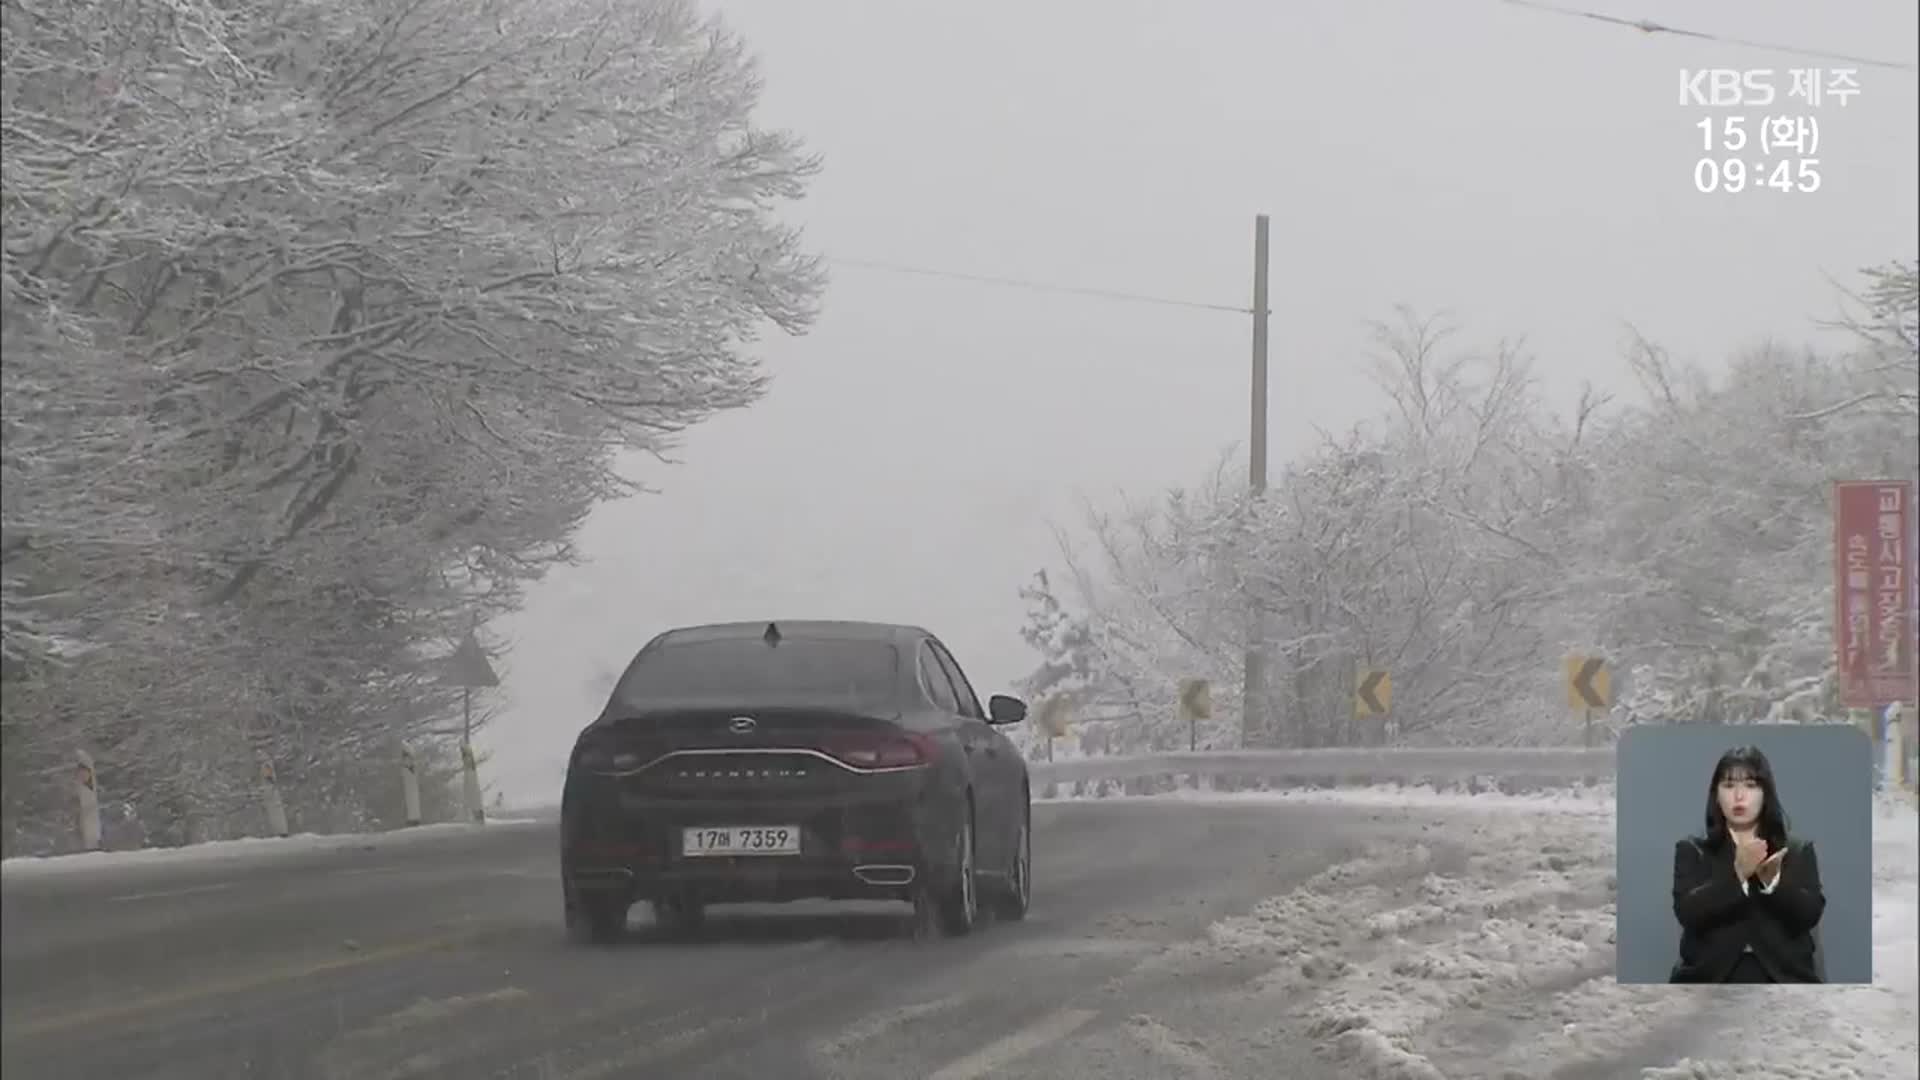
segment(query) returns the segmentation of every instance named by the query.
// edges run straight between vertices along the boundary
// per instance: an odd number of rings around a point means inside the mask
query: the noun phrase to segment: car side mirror
[[[991,696],[988,702],[989,723],[996,725],[1008,725],[1022,722],[1027,716],[1027,705],[1019,699],[1008,695],[996,694]]]

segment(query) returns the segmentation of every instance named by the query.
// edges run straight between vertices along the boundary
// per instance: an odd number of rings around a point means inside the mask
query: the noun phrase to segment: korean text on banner
[[[1837,482],[1834,492],[1835,526],[1835,615],[1836,657],[1841,703],[1848,708],[1868,708],[1915,699],[1915,658],[1911,582],[1910,537],[1914,522],[1911,483],[1905,481]]]

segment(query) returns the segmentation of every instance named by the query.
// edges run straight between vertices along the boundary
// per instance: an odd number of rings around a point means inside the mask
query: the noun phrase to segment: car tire
[[[573,893],[566,903],[565,918],[568,937],[577,944],[605,945],[617,942],[624,935],[630,903],[625,897],[615,893],[588,891]]]
[[[651,903],[656,925],[660,932],[670,937],[682,937],[697,931],[705,922],[705,907],[699,900],[685,897],[670,897],[656,900]]]
[[[951,872],[940,876],[945,880],[930,881],[914,892],[914,921],[916,938],[961,937],[972,932],[978,918],[978,898],[977,877],[974,855],[976,846],[970,805],[957,832]]]
[[[1019,824],[1013,847],[1013,855],[1006,871],[995,908],[995,916],[1006,921],[1020,921],[1025,919],[1030,908],[1032,863],[1031,856],[1031,816],[1029,810]]]

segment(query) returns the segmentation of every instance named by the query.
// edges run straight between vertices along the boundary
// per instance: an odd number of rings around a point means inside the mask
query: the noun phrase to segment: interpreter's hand
[[[1762,861],[1757,868],[1757,875],[1763,887],[1770,889],[1776,886],[1779,879],[1785,855],[1787,849],[1783,848]]]
[[[1764,861],[1768,858],[1766,842],[1757,836],[1743,840],[1736,839],[1734,858],[1736,875],[1739,880],[1744,881],[1752,877]]]

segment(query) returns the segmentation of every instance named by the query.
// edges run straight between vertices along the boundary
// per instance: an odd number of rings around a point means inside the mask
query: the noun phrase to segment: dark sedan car
[[[999,728],[1024,720],[1027,706],[1017,699],[996,694],[984,709],[959,666],[938,639],[922,629],[870,622],[725,623],[672,630],[647,643],[624,672],[601,715],[579,735],[569,762],[563,796],[561,862],[567,927],[580,941],[607,941],[620,935],[633,902],[650,901],[660,926],[671,933],[698,924],[708,904],[825,898],[909,901],[920,932],[967,934],[984,908],[1007,920],[1024,918],[1030,900],[1030,789],[1025,762]]]

